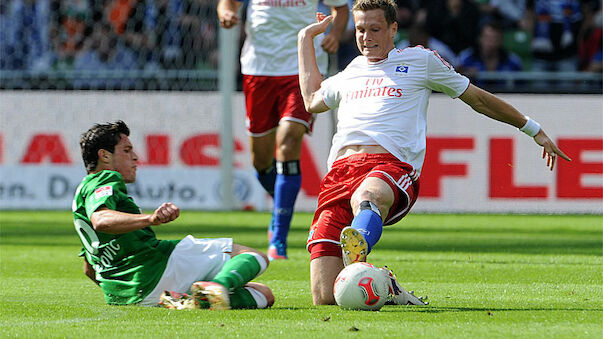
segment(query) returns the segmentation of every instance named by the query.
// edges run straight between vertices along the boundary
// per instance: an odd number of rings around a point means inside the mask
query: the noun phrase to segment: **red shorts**
[[[262,136],[267,134],[278,126],[280,119],[298,122],[306,126],[308,133],[311,132],[315,116],[305,110],[300,88],[298,75],[284,76],[263,76],[243,75],[243,91],[245,95],[246,105],[246,125],[248,132],[251,136]]]
[[[379,154],[362,154],[352,155],[334,162],[332,168],[322,181],[318,201],[318,205],[309,234],[306,247],[311,254],[311,259],[323,256],[341,256],[341,250],[339,244],[341,230],[345,227],[350,225],[354,216],[350,204],[352,194],[367,177],[377,177],[387,182],[394,192],[394,202],[385,220],[384,225],[391,225],[402,219],[414,204],[418,196],[419,184],[417,174],[411,165],[402,162],[389,153]]]

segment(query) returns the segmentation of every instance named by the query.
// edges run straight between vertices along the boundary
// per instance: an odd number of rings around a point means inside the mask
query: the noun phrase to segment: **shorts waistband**
[[[338,165],[344,162],[350,163],[361,162],[366,162],[367,160],[380,161],[396,161],[401,163],[406,164],[400,160],[390,153],[357,153],[337,160],[333,162],[333,167]]]

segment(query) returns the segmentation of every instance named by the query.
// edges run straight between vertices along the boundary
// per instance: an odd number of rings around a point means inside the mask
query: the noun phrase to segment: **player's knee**
[[[231,254],[232,257],[244,253],[252,253],[260,257],[265,262],[265,266],[268,267],[270,262],[270,261],[267,255],[261,251],[258,250],[253,248],[237,244],[233,244],[233,248]]]
[[[278,159],[284,161],[298,160],[300,157],[302,140],[295,140],[291,139],[286,139],[281,143],[278,144],[276,151]]]
[[[333,293],[332,292],[327,294],[321,293],[313,293],[313,304],[317,306],[320,305],[334,305],[335,301]]]
[[[320,281],[314,280],[312,282],[312,296],[314,305],[331,305],[335,304],[335,301],[332,287],[332,283],[330,283],[321,279]]]
[[[300,156],[304,133],[292,132],[290,133],[286,133],[280,134],[277,138],[277,144],[276,149],[277,159],[283,161],[298,160]]]
[[[252,163],[256,171],[261,172],[259,171],[264,171],[273,166],[273,163],[274,159],[272,156],[264,155],[260,156],[256,155],[252,155]],[[271,153],[269,152],[263,152],[266,153]]]
[[[353,211],[357,211],[363,201],[368,201],[376,205],[383,216],[383,211],[389,211],[390,208],[393,202],[391,198],[378,190],[367,189],[359,191],[356,191],[353,195],[350,203]]]

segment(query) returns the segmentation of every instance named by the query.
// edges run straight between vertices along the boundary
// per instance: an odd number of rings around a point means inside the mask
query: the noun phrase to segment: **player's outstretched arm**
[[[494,95],[476,86],[470,84],[466,91],[459,98],[471,106],[474,110],[491,118],[519,128],[527,134],[533,136],[536,143],[543,147],[543,153],[542,157],[546,159],[546,165],[553,171],[557,155],[568,161],[572,160],[560,150],[554,142],[550,139],[539,125],[521,113],[512,106]]]
[[[311,113],[319,113],[327,111],[329,109],[323,101],[319,91],[322,80],[322,76],[319,70],[316,59],[313,41],[314,37],[325,32],[333,16],[327,16],[322,13],[317,13],[317,22],[309,25],[298,32],[298,52],[299,74],[299,79],[301,91],[303,97],[306,110]]]
[[[225,28],[231,28],[237,24],[240,20],[237,13],[241,5],[241,1],[231,0],[220,0],[217,7],[217,12],[219,21],[221,26]]]
[[[152,225],[158,225],[170,222],[176,219],[179,215],[180,210],[177,206],[171,203],[167,202],[158,207],[152,214],[133,214],[112,210],[105,207],[100,208],[92,214],[90,219],[93,227],[96,231],[112,234],[122,234],[137,230]]]

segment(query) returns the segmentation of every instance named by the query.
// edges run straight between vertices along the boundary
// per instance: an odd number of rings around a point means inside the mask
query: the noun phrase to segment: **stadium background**
[[[220,144],[225,112],[219,78],[238,75],[237,66],[218,69],[225,59],[236,60],[237,49],[226,58],[220,54],[215,0],[78,0],[62,1],[40,0],[0,1],[0,209],[70,209],[72,192],[84,173],[78,149],[78,135],[93,123],[124,119],[133,129],[132,139],[142,158],[138,183],[129,189],[143,208],[153,208],[168,199],[187,209],[214,210],[228,208],[267,210],[272,205],[253,176],[244,124],[243,95],[238,91],[231,96],[233,152],[221,150]],[[529,21],[531,1],[510,1],[522,15],[514,17],[503,11],[501,1],[400,1],[398,18],[401,29],[396,41],[399,46],[425,38],[425,28],[430,38],[441,38],[454,54],[447,59],[479,85],[497,93],[542,124],[574,161],[570,163],[560,162],[552,174],[539,159],[539,150],[529,138],[512,128],[478,117],[460,102],[435,94],[429,108],[428,152],[422,180],[422,195],[414,210],[420,212],[603,213],[603,111],[601,69],[601,1],[568,1],[581,4],[570,20],[573,41],[564,51],[575,64],[575,71],[565,65],[554,72],[534,68],[544,55],[534,50],[535,28],[546,13],[534,13]],[[313,211],[320,179],[323,175],[336,111],[319,116],[313,136],[305,139],[302,164],[305,177],[297,210]],[[521,60],[521,70],[478,70],[462,57],[481,49],[480,28],[493,20],[502,27],[500,56],[514,55]],[[445,33],[430,30],[430,20],[462,21],[468,40],[452,41]],[[337,55],[331,57],[331,73],[343,68],[355,54],[351,24]],[[234,201],[224,205],[220,166],[224,159],[233,159]],[[449,13],[454,2],[462,4],[458,15],[434,19],[433,12]],[[228,44],[238,46],[244,33],[235,32]],[[426,18],[423,27],[416,22],[421,15]]]

